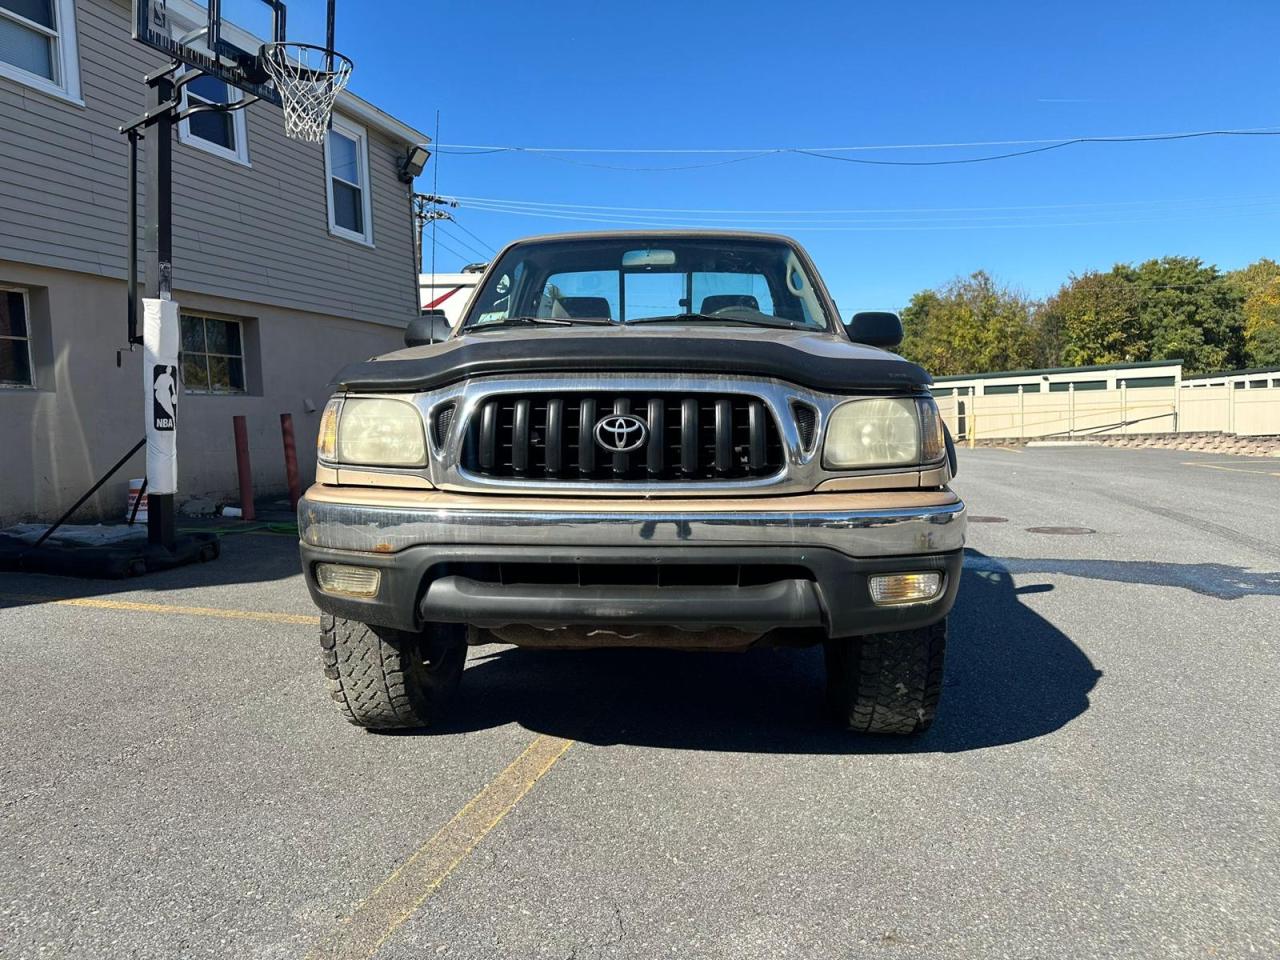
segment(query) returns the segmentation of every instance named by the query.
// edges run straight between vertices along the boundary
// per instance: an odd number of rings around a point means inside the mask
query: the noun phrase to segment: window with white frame
[[[325,151],[328,188],[329,229],[335,235],[369,244],[373,243],[368,168],[367,132],[362,127],[335,115],[327,138]]]
[[[180,362],[183,386],[187,393],[245,393],[244,332],[242,321],[182,313],[181,318],[181,341]]]
[[[0,0],[0,74],[45,92],[79,101],[80,95],[78,57],[76,45],[74,0]]]
[[[30,341],[29,300],[26,289],[0,287],[0,387],[34,387]]]
[[[208,111],[195,113],[179,124],[179,139],[183,142],[234,161],[248,164],[246,110],[239,109],[232,111]],[[183,86],[183,109],[204,104],[237,103],[244,96],[242,92],[215,76],[203,75]]]

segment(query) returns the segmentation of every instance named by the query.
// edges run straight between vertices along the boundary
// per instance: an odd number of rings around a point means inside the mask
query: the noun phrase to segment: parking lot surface
[[[936,727],[916,740],[858,738],[827,729],[820,718],[821,652],[765,649],[742,655],[644,651],[532,652],[494,646],[473,648],[454,717],[433,731],[380,736],[346,725],[326,698],[314,621],[291,539],[263,530],[226,536],[220,561],[132,581],[96,582],[0,574],[0,726],[0,957],[740,958],[815,957],[1272,957],[1280,954],[1280,461],[1096,448],[962,451],[957,489],[970,505],[969,551],[951,631],[944,697]]]

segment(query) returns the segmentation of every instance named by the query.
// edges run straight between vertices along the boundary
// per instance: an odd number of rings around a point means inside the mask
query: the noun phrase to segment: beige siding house
[[[345,363],[399,346],[405,324],[419,310],[409,186],[398,179],[398,162],[410,145],[428,138],[353,95],[342,95],[327,145],[287,140],[278,108],[260,103],[233,114],[198,114],[182,126],[174,144],[174,295],[184,314],[179,453],[182,499],[196,495],[229,496],[236,488],[231,416],[248,417],[255,484],[262,493],[284,489],[279,414],[292,413],[305,482],[313,468],[314,440],[330,377]],[[126,341],[127,145],[116,128],[141,112],[146,98],[142,75],[162,64],[155,53],[132,41],[128,0],[0,0],[0,135],[0,451],[0,523],[28,517],[51,517],[66,508],[142,436],[141,349],[130,352]],[[122,512],[127,478],[142,475],[141,455],[87,507],[86,515]],[[228,91],[205,77],[190,85],[188,97],[222,100]],[[169,0],[171,17],[198,20],[202,9],[186,0]]]

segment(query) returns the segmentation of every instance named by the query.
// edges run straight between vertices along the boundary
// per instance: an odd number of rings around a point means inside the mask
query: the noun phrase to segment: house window
[[[0,287],[0,387],[33,387],[29,320],[29,301],[25,290]]]
[[[184,389],[190,393],[244,393],[245,389],[243,325],[240,321],[186,314],[181,315],[181,348],[180,361]]]
[[[80,96],[75,31],[74,0],[0,0],[0,74],[45,92],[77,100]]]
[[[247,138],[245,110],[213,111],[196,113],[180,123],[179,136],[181,141],[227,159],[248,164]],[[183,87],[183,109],[204,104],[237,103],[244,94],[219,78],[204,74]]]
[[[335,115],[326,142],[326,169],[328,180],[329,227],[332,234],[372,245],[372,232],[368,170],[367,136],[364,129]]]

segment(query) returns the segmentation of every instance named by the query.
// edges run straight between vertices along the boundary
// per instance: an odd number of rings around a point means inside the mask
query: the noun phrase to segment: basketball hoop
[[[276,42],[262,45],[260,57],[263,68],[270,77],[281,98],[285,119],[285,132],[290,138],[313,142],[324,142],[332,110],[338,93],[347,85],[353,66],[350,58],[320,46],[293,42]]]

